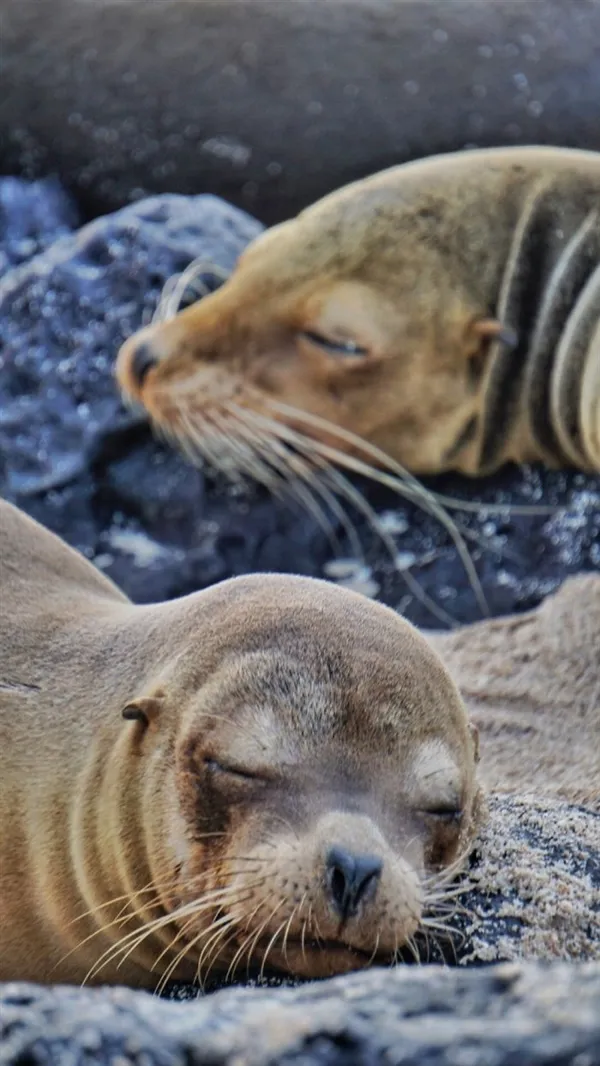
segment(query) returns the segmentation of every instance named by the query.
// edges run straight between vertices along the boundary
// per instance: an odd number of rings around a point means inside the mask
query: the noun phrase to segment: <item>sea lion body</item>
[[[441,661],[417,632],[390,610],[325,582],[267,574],[235,579],[183,599],[157,605],[134,606],[82,557],[10,505],[0,504],[0,978],[51,982],[107,981],[152,987],[169,974],[185,979],[259,962],[313,977],[340,972],[393,956],[419,927],[428,896],[465,853],[477,823],[480,799],[476,776],[476,744],[460,697]]]
[[[232,275],[220,289],[167,322],[145,328],[121,349],[116,372],[126,395],[143,404],[156,424],[190,447],[208,444],[212,453],[236,457],[232,441],[248,440],[262,457],[295,432],[309,452],[308,437],[342,451],[361,455],[361,440],[413,472],[433,474],[450,469],[478,477],[514,460],[600,471],[600,154],[549,148],[475,150],[406,164],[347,186],[255,240],[242,255]]]
[[[144,194],[214,192],[270,223],[287,218],[336,187],[379,169],[433,153],[463,149],[469,145],[556,144],[600,150],[600,71],[596,50],[600,32],[599,0],[450,0],[337,0],[329,3],[306,0],[170,0],[125,4],[120,0],[3,0],[0,87],[0,169],[37,177],[55,173],[73,190],[88,213],[104,213]]]

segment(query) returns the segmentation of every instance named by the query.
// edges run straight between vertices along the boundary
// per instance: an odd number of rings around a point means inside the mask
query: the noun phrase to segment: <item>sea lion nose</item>
[[[153,367],[157,365],[158,360],[148,342],[141,342],[137,347],[132,355],[130,364],[131,372],[137,386],[141,387],[148,373]]]
[[[327,886],[331,904],[343,921],[355,914],[360,904],[374,896],[383,866],[382,860],[375,856],[354,854],[341,847],[331,847],[326,858],[326,872]]]

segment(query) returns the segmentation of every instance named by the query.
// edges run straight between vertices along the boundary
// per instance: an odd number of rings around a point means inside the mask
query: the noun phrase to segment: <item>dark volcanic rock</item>
[[[45,249],[58,238],[73,231],[79,223],[77,210],[56,179],[48,179],[32,182],[10,177],[0,179],[0,277],[10,268],[30,259]]]
[[[547,966],[506,964],[474,973],[437,968],[390,972],[378,970],[295,989],[269,990],[229,990],[190,1004],[165,1003],[125,989],[101,990],[45,989],[24,985],[6,985],[0,991],[0,1039],[4,1066],[50,1066],[135,1063],[143,1066],[264,1066],[269,1063],[303,1066],[368,1066],[375,1063],[402,1066],[596,1066],[600,1060],[600,964]]]
[[[164,281],[198,255],[230,269],[244,244],[259,231],[258,223],[215,198],[166,196],[151,199],[99,220],[10,272],[0,281],[0,491],[92,558],[137,601],[158,600],[191,591],[232,574],[267,569],[329,576],[334,549],[313,518],[272,499],[254,486],[239,490],[191,466],[152,438],[147,426],[122,409],[111,372],[119,344],[152,313]],[[489,505],[503,504],[502,513],[456,514],[464,527],[493,615],[532,606],[571,573],[600,567],[600,477],[525,469],[506,471],[482,485],[456,478],[439,479],[436,488],[472,500],[475,494]],[[394,564],[363,516],[355,516],[366,565],[350,565],[344,580],[373,589],[418,624],[437,625],[440,620],[407,591],[402,570],[410,570],[424,591],[455,619],[466,622],[481,615],[452,541],[435,519],[407,505],[390,491],[363,484],[366,499],[381,514],[385,512],[399,553]],[[547,504],[557,514],[524,516],[511,511],[511,504]]]

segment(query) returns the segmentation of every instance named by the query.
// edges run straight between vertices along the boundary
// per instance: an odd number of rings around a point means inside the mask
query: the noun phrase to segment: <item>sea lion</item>
[[[75,192],[87,216],[114,209],[139,196],[155,192],[214,192],[269,223],[287,218],[342,184],[383,168],[426,155],[473,146],[550,143],[600,150],[600,69],[595,52],[600,35],[599,0],[451,0],[336,0],[330,3],[301,0],[164,0],[125,4],[120,0],[2,0],[2,63],[0,71],[0,170],[34,177],[55,173]]]
[[[600,574],[588,573],[569,579],[533,611],[465,626],[451,633],[427,634],[433,646],[446,662],[480,734],[481,760],[478,773],[486,789],[495,793],[514,793],[557,798],[600,811]]]
[[[508,462],[535,462],[600,472],[600,154],[548,148],[482,150],[442,156],[395,168],[340,189],[290,221],[261,234],[242,254],[232,275],[218,290],[165,323],[146,327],[123,346],[117,361],[117,377],[126,396],[142,403],[156,425],[183,443],[240,469],[278,462],[294,475],[298,456],[316,472],[346,452],[394,470],[394,462],[418,475],[453,470],[472,476],[486,475]]]
[[[314,579],[273,575],[237,578],[179,600],[136,607],[83,557],[8,503],[0,503],[0,979],[51,982],[106,981],[151,987],[171,975],[189,980],[198,974],[233,972],[250,961],[307,976],[322,976],[362,967],[372,960],[392,960],[422,927],[467,853],[483,807],[476,775],[477,739],[449,673],[426,640],[393,611],[347,590]]]

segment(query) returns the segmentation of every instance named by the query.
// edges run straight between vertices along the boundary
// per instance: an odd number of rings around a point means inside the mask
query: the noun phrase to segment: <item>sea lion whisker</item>
[[[270,922],[285,903],[285,900],[280,900],[272,910],[257,931],[252,939],[248,952],[247,967],[247,973],[249,976],[249,969],[252,956],[257,943],[258,943],[263,932]]]
[[[217,941],[213,948],[210,958],[207,961],[207,967],[205,975],[203,979],[204,987],[206,987],[210,974],[217,961],[219,955],[223,953],[225,948],[237,941],[238,931],[236,922],[236,927],[230,936],[226,936],[227,930],[223,930],[222,938]]]
[[[366,517],[370,525],[383,542],[393,562],[397,559],[397,549],[394,541],[381,524],[377,515],[361,492],[351,484],[337,468],[331,466],[323,474],[324,479],[329,481],[338,493],[347,499],[359,511]],[[400,571],[402,578],[414,596],[428,608],[434,616],[445,625],[454,626],[456,622],[451,615],[433,601],[423,590],[415,578],[405,570]],[[322,450],[319,445],[310,438],[284,427],[279,423],[270,419],[266,419],[273,434],[283,435],[289,439],[293,439],[294,446],[311,453]]]
[[[552,505],[532,504],[496,503],[478,500],[467,500],[461,499],[431,490],[433,495],[440,503],[452,509],[471,513],[497,515],[508,514],[520,516],[536,516],[553,515],[566,508],[558,508]]]
[[[282,478],[288,495],[296,499],[305,510],[314,517],[320,527],[325,532],[334,551],[340,551],[340,545],[335,531],[327,515],[315,497],[316,486],[313,479],[307,473],[308,467],[304,471],[299,463],[297,468],[292,468],[291,457],[271,442],[272,446],[268,445],[252,433],[252,442],[255,449],[264,459],[269,464],[275,467]],[[247,435],[248,431],[238,424],[235,430],[240,435]],[[298,477],[305,481],[304,485],[298,485]]]
[[[211,412],[211,418],[219,430],[223,444],[229,455],[233,455],[237,464],[238,470],[265,486],[275,497],[286,502],[294,495],[294,486],[279,476],[271,461],[267,462],[259,455],[253,441],[249,443],[240,439],[239,433],[233,434],[230,431],[231,416],[220,419],[216,412]],[[235,479],[235,471],[231,474]]]
[[[158,918],[143,924],[141,928],[136,929],[127,934],[104,952],[96,961],[84,979],[84,984],[100,970],[126,952],[119,965],[148,937],[158,930],[170,924],[176,924],[182,919],[190,915],[194,917],[206,910],[219,906],[223,898],[230,894],[230,888],[226,887],[212,892],[177,909],[166,913]]]
[[[234,455],[242,471],[258,480],[280,498],[284,498],[287,485],[282,485],[280,477],[271,462],[265,462],[259,453],[254,440],[242,439],[236,425],[234,434],[231,430],[232,418],[228,413],[222,417],[216,412],[211,412],[211,419],[220,431],[224,444],[229,452]]]
[[[288,440],[301,449],[305,448],[329,458],[337,464],[376,480],[394,489],[416,503],[428,498],[421,493],[416,496],[411,485],[402,485],[397,478],[390,477],[341,452],[262,415],[256,415],[275,434]],[[470,554],[456,525],[442,509],[435,506],[434,502],[430,501],[422,507],[440,520],[449,533],[456,547],[483,614],[490,613]],[[393,561],[397,558],[398,552],[394,541],[381,524],[377,515],[360,492],[345,479],[339,470],[332,468],[328,473],[328,477],[340,485],[344,484],[344,494],[367,518],[387,549]],[[427,597],[427,602],[423,599],[426,595],[418,583],[405,569],[400,572],[411,591],[444,624],[452,626],[457,624],[450,614]]]
[[[292,911],[285,929],[282,944],[282,953],[287,965],[289,966],[287,955],[287,942],[293,921],[296,916],[300,914],[301,908],[301,904],[295,906]]]
[[[99,936],[105,934],[113,928],[124,925],[128,922],[143,917],[143,912],[140,908],[135,906],[137,896],[152,890],[145,888],[115,898],[107,903],[99,905],[73,920],[69,925],[73,925],[83,918],[98,915],[100,911],[124,899],[125,903],[112,921],[104,922],[96,929],[80,941],[59,959],[53,968],[54,969],[65,961],[87,943]],[[179,885],[179,878],[174,881],[155,886],[156,891],[154,897],[144,903],[145,908],[162,905],[160,890],[164,888],[173,888]],[[133,909],[128,912],[127,908],[129,904],[133,904]],[[138,931],[133,929],[132,934]]]
[[[473,849],[473,842],[470,840],[448,865],[448,866],[440,870],[437,870],[423,879],[423,883],[429,886],[434,886],[444,885],[453,881],[458,873],[462,872],[464,865]]]
[[[330,520],[315,496],[311,484],[300,484],[290,476],[289,464],[283,463],[275,448],[267,449],[261,446],[254,434],[251,439],[253,457],[256,464],[260,464],[270,474],[273,467],[283,486],[281,493],[282,498],[289,497],[297,500],[308,513],[312,515],[319,526],[324,531],[334,550],[339,552],[340,548],[339,541]],[[238,425],[236,429],[236,435],[247,437],[242,426]],[[273,491],[270,479],[262,482]],[[303,475],[298,471],[296,475],[306,481]],[[232,438],[227,436],[228,444],[232,444]]]
[[[220,936],[223,924],[227,928],[236,923],[229,914],[225,914],[221,918],[217,918],[207,929],[200,930],[196,936],[189,942],[184,944],[183,948],[179,951],[164,972],[156,991],[162,991],[179,964],[204,938],[208,936],[208,940],[204,946],[198,960],[196,974],[200,983],[200,973],[203,954],[207,946]]]
[[[331,453],[334,462],[341,463],[372,479],[376,480],[415,501],[421,501],[423,508],[436,517],[448,531],[458,549],[460,540],[460,534],[450,515],[437,502],[433,493],[429,490],[406,468],[375,446],[362,438],[316,415],[268,398],[266,402],[273,411],[326,432],[329,436],[336,437],[355,448],[367,458],[372,458],[376,464],[382,467],[382,472],[367,462],[357,460],[343,452],[315,440],[315,444]],[[386,477],[384,470],[390,471],[394,478]],[[359,465],[347,466],[350,459]],[[467,550],[463,543],[463,551]]]
[[[421,965],[421,960],[417,944],[413,936],[407,937],[405,942],[409,948],[410,951],[417,965]]]
[[[149,936],[156,931],[156,926],[149,923],[152,927],[147,926],[137,931],[137,937],[130,943],[129,938],[125,938],[117,944],[109,959],[106,959],[94,974],[106,965],[116,962],[116,966],[119,970],[126,960],[141,944]],[[212,909],[217,905],[211,904],[210,908],[200,908],[196,910],[186,924],[186,930],[204,909]],[[177,934],[166,947],[165,951],[172,950],[173,946],[181,937],[181,930],[177,926]],[[190,951],[191,945],[188,943],[180,954],[178,960]],[[229,904],[235,904],[237,900],[231,899]],[[156,962],[150,968],[151,973],[155,967]],[[192,943],[197,943],[197,936]],[[163,925],[169,925],[168,921]],[[161,956],[162,959],[165,952]]]
[[[231,961],[225,977],[225,982],[229,981],[230,977],[233,979],[237,966],[243,955],[250,939],[253,934],[251,932],[246,935]],[[256,915],[261,909],[263,905],[262,899],[249,916],[247,916],[245,928],[247,930]]]
[[[388,552],[395,567],[398,556],[398,552],[394,541],[379,521],[377,514],[365,498],[338,469],[332,469],[327,475],[337,490],[364,515],[373,529],[380,538]],[[456,619],[448,612],[434,601],[421,587],[417,579],[406,568],[397,571],[411,593],[417,599],[442,623],[452,628],[457,625]]]
[[[421,918],[421,925],[428,929],[432,929],[446,934],[450,937],[458,936],[464,940],[465,938],[462,932],[444,922],[439,921],[430,916],[423,915]]]
[[[370,967],[374,960],[377,954],[381,937],[381,933],[379,930],[376,940],[374,949],[366,964],[366,967]]]
[[[159,886],[153,881],[148,882],[148,884],[142,888],[131,891],[112,898],[101,904],[99,904],[77,915],[67,923],[70,927],[86,917],[96,914],[103,910],[115,905],[117,903],[125,901],[125,905],[135,896],[147,894],[155,892],[157,896],[161,888],[170,888],[175,887],[178,883],[178,879],[173,879],[171,882],[165,883]]]
[[[241,433],[240,421],[245,423],[247,432],[251,434],[263,454],[271,459],[275,451],[278,455],[289,479],[298,476],[306,480],[313,490],[318,492],[332,513],[338,520],[342,526],[351,546],[351,551],[360,559],[364,558],[363,550],[356,528],[340,502],[324,483],[320,476],[319,465],[330,465],[323,459],[318,463],[319,458],[313,455],[302,457],[289,449],[285,443],[272,435],[267,436],[262,432],[259,436],[258,428],[252,425],[252,412],[239,408],[234,412],[229,404],[230,410],[237,423],[236,430]]]
[[[464,911],[465,907],[461,902],[461,897],[466,893],[473,890],[476,882],[468,881],[458,890],[451,890],[447,893],[443,891],[441,892],[425,892],[424,897],[424,907],[428,908],[432,908],[437,912],[455,913],[459,911]]]
[[[400,490],[400,483],[395,484],[396,479],[372,470],[363,463],[341,453],[337,457],[336,450],[319,443],[316,448],[337,461],[338,465],[361,474],[401,494],[438,519],[446,529],[454,543],[480,608],[485,616],[489,615],[489,608],[472,559],[459,528],[446,512],[433,506],[425,506],[425,498],[412,493],[409,487],[403,486]],[[396,559],[398,553],[394,540],[386,535],[387,546],[392,558]],[[384,531],[374,510],[369,505],[369,510],[376,522],[374,527],[382,539]],[[440,617],[440,607],[435,613]],[[340,472],[336,469],[335,474],[340,477]],[[449,614],[445,621],[452,620]]]
[[[198,465],[190,448],[191,444],[195,446],[200,456],[215,470],[228,477],[230,481],[241,481],[238,469],[227,465],[219,454],[211,445],[205,433],[199,433],[197,428],[181,404],[177,404],[178,420],[184,431],[178,438],[182,447],[188,456],[193,465]],[[202,430],[211,425],[205,417],[202,423]]]
[[[301,952],[303,960],[306,966],[307,958],[306,960],[305,940],[308,921],[308,917],[303,920],[302,926],[300,942],[301,942]]]
[[[435,893],[446,898],[451,898],[455,896],[459,896],[472,889],[473,883],[465,866],[466,857],[461,857],[461,861],[454,859],[448,868],[448,876],[444,877],[444,871],[438,871],[430,877],[424,878],[422,883],[424,889],[428,895]]]
[[[220,279],[223,284],[231,274],[218,265],[203,257],[199,257],[191,261],[183,271],[171,275],[165,283],[161,292],[158,303],[151,320],[154,323],[161,323],[173,318],[180,311],[182,301],[188,289],[192,289],[201,299],[213,290],[201,280],[202,274],[209,273]]]
[[[286,921],[284,921],[277,929],[269,941],[267,946],[264,951],[258,979],[260,984],[262,983],[268,955],[275,943],[279,935],[286,926]]]
[[[377,447],[350,431],[310,412],[280,402],[268,397],[265,401],[271,410],[293,420],[302,422],[326,433],[331,437],[335,437],[357,449],[366,456],[370,457],[385,469],[390,470],[418,496],[429,498],[430,492],[407,468],[391,458]]]
[[[152,971],[157,967],[166,953],[171,950],[176,943],[186,935],[188,929],[193,926],[197,918],[198,912],[194,912],[184,925],[180,927],[178,933],[164,949],[155,961],[152,967]],[[244,896],[236,896],[232,894],[231,898],[224,898],[220,899],[217,905],[220,910],[227,906],[236,905],[244,902],[251,897],[251,894],[245,885],[242,890],[248,893]],[[257,887],[255,882],[252,887]],[[214,924],[209,928],[214,928]]]
[[[141,913],[136,910],[128,913],[123,913],[123,907],[116,918],[109,922],[105,922],[96,929],[74,945],[68,952],[58,958],[51,971],[52,973],[67,960],[77,952],[85,945],[97,937],[105,934],[111,929],[125,925],[126,923],[136,919]],[[156,901],[160,901],[158,895]]]
[[[160,899],[160,893],[179,886],[181,882],[180,876],[178,875],[168,881],[157,881],[153,879],[141,888],[134,889],[96,905],[86,911],[79,914],[68,923],[69,926],[77,923],[87,917],[97,914],[101,911],[113,906],[117,903],[125,901],[125,905],[137,896],[155,893],[157,903]],[[226,836],[225,831],[201,833],[194,838],[198,841],[205,838]],[[200,874],[192,878],[191,884],[201,879]]]
[[[364,553],[358,532],[350,517],[337,498],[327,487],[323,474],[331,468],[331,463],[324,457],[317,454],[306,447],[303,451],[304,460],[300,468],[303,472],[303,476],[309,477],[316,490],[320,493],[332,512],[338,519],[344,530],[349,542],[351,552],[359,559],[364,561]],[[302,457],[298,453],[298,449],[291,450],[287,444],[279,436],[272,433],[266,434],[259,423],[257,428],[262,429],[261,438],[264,442],[264,448],[269,451],[278,446],[281,454],[286,458],[290,466],[291,475],[295,474]],[[252,419],[253,412],[243,409],[237,408],[237,417],[248,422]]]
[[[458,966],[458,957],[456,947],[456,939],[458,938],[462,944],[466,940],[466,936],[458,930],[441,923],[430,922],[425,919],[421,919],[418,932],[431,936],[434,946],[442,957],[445,958],[445,949],[449,947],[454,958],[454,964]]]

